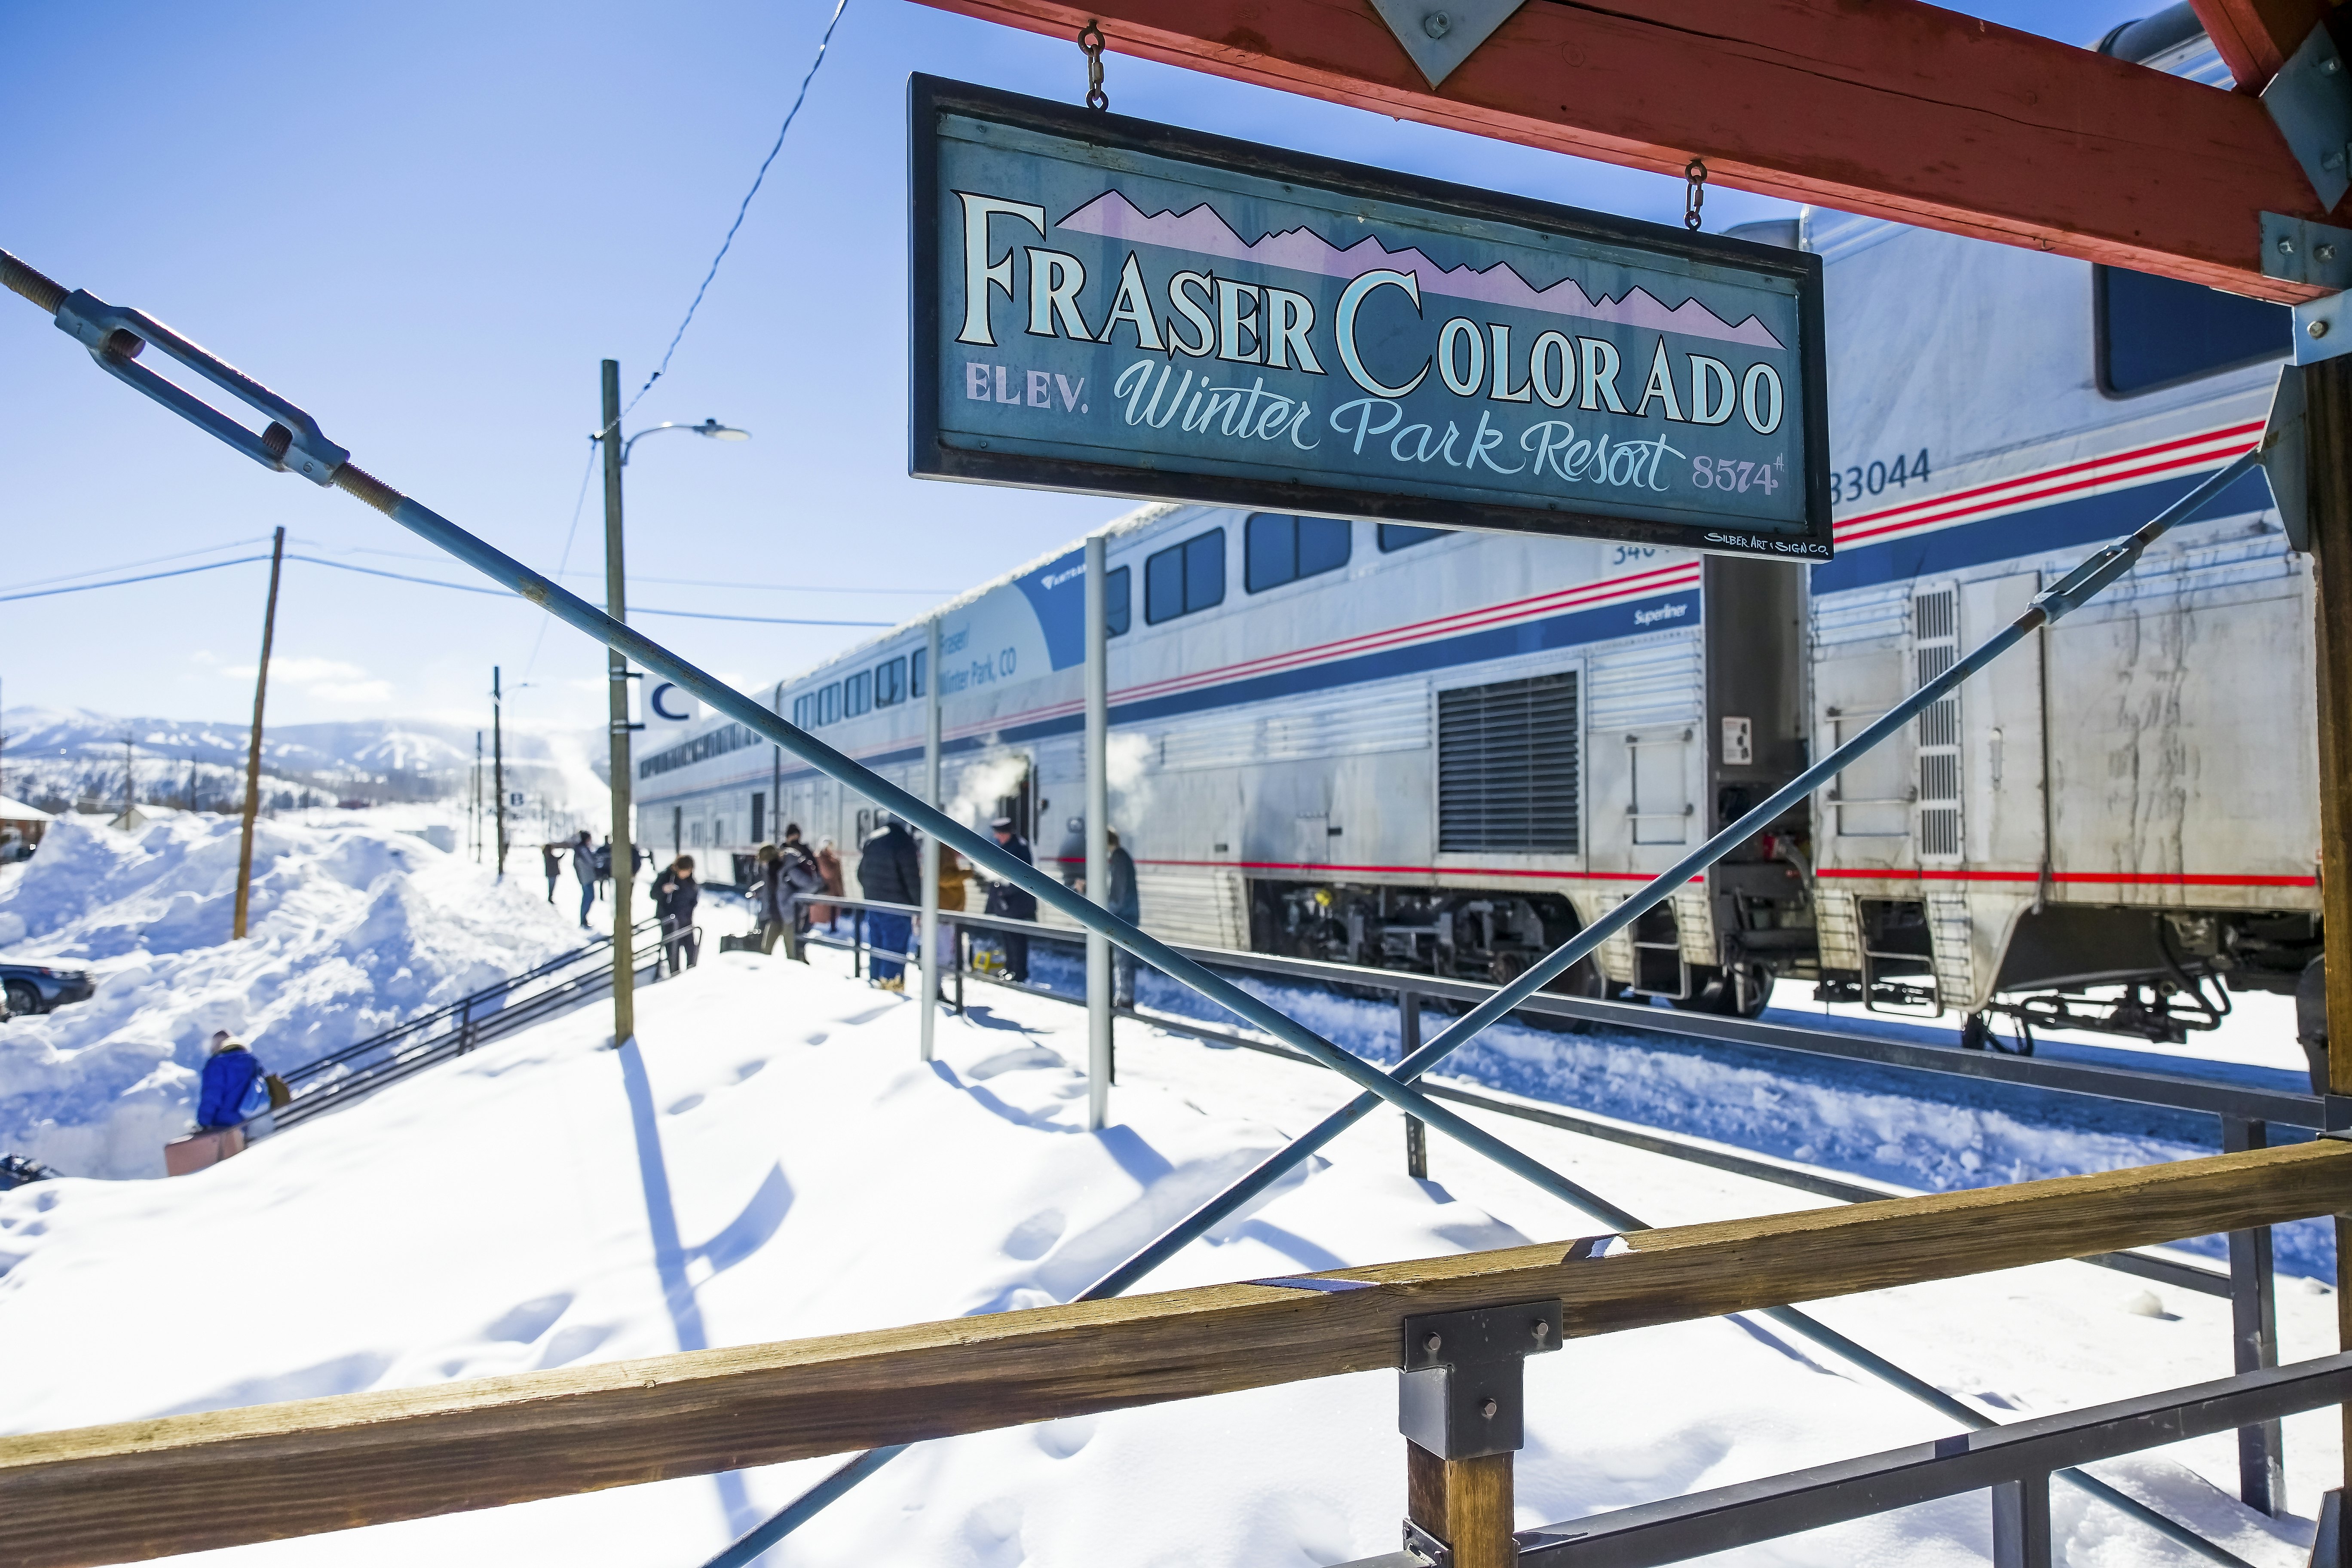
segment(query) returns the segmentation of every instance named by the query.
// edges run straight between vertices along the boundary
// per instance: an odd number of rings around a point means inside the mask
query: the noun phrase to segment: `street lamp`
[[[713,418],[707,418],[698,426],[667,421],[649,427],[625,438],[620,445],[619,466],[626,467],[630,450],[637,441],[651,434],[666,430],[686,430],[712,439],[732,442],[749,440],[750,432],[722,425]]]
[[[634,952],[632,900],[635,865],[632,828],[630,731],[626,663],[619,650],[608,648],[608,665],[613,876],[613,989],[616,1049],[634,1038]],[[623,538],[623,471],[634,444],[646,436],[665,430],[687,430],[717,441],[749,440],[749,433],[708,418],[697,426],[667,421],[621,439],[621,407],[618,362],[605,360],[601,368],[603,425],[593,437],[604,445],[607,594],[607,612],[615,621],[626,621]]]

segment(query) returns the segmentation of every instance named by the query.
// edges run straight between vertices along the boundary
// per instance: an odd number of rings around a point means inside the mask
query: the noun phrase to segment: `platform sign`
[[[1785,249],[1497,195],[918,76],[910,80],[913,235],[911,472],[923,477],[1815,559],[1831,555],[1820,258]]]

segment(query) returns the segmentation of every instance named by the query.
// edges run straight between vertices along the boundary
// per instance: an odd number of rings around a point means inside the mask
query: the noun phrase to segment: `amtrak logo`
[[[646,718],[649,723],[660,725],[686,725],[696,721],[701,715],[701,704],[692,695],[672,682],[664,681],[649,684],[646,697]]]

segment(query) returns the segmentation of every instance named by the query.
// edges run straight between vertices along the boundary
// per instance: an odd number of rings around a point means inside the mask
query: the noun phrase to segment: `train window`
[[[1438,825],[1440,852],[1575,854],[1580,850],[1579,697],[1577,674],[1567,672],[1438,692]]]
[[[793,722],[795,727],[804,731],[814,727],[815,721],[815,699],[813,694],[799,697],[794,700],[793,709]]]
[[[1224,531],[1220,527],[1146,558],[1146,619],[1153,625],[1221,605],[1224,595],[1225,552]]]
[[[1451,530],[1408,525],[1382,523],[1378,526],[1377,542],[1379,550],[1383,552],[1393,552],[1449,534]]]
[[[818,708],[817,718],[819,725],[834,723],[841,717],[841,684],[837,682],[827,685],[818,695]]]
[[[912,697],[919,699],[926,695],[928,658],[928,648],[918,648],[909,656],[910,674],[909,692]]]
[[[2094,267],[2097,363],[2101,390],[2111,395],[2127,395],[2288,354],[2292,341],[2292,312],[2288,308],[2190,283],[2105,266]]]
[[[1105,577],[1105,621],[1106,636],[1114,637],[1127,634],[1131,625],[1131,570],[1125,565],[1107,571]]]
[[[877,708],[898,704],[906,700],[907,658],[899,657],[877,665],[874,670],[874,703]]]
[[[844,684],[843,717],[849,718],[863,715],[873,707],[873,677],[871,671],[861,671],[845,679]]]
[[[1351,553],[1352,524],[1341,520],[1267,513],[1250,514],[1245,526],[1245,588],[1252,594],[1345,566]]]

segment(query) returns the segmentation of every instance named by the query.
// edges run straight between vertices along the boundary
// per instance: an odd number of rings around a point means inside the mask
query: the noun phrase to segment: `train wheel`
[[[1753,963],[1743,966],[1743,973],[1736,978],[1732,971],[1715,969],[1694,971],[1692,994],[1675,1003],[1679,1009],[1748,1018],[1759,1017],[1769,1005],[1776,974],[1769,965]]]

